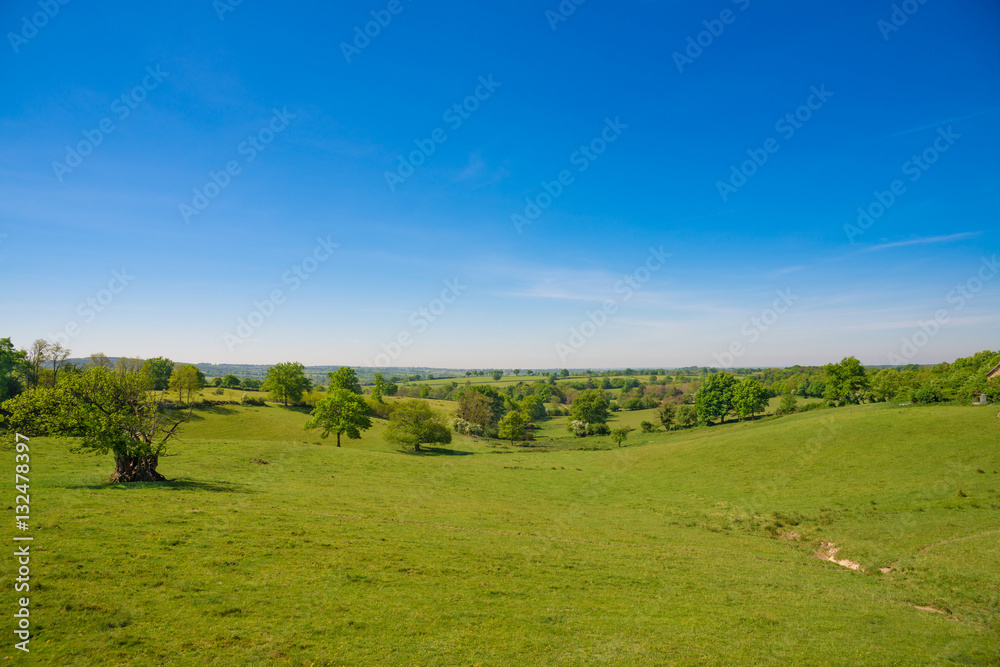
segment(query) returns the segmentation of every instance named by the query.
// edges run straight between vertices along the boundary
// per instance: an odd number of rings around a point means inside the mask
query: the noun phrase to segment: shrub
[[[783,415],[791,414],[797,411],[798,409],[797,399],[794,394],[788,393],[783,396],[777,409],[776,414]]]
[[[643,433],[652,433],[656,431],[656,428],[654,424],[648,421],[642,421],[640,425],[641,431]]]
[[[370,397],[366,397],[366,401],[371,411],[372,415],[380,419],[388,420],[391,416],[397,404],[396,402],[382,402],[375,400]]]
[[[251,406],[266,407],[266,402],[264,398],[260,396],[254,396],[252,397],[247,394],[244,394],[241,399],[240,403],[244,406]]]
[[[931,382],[927,382],[915,391],[913,395],[913,401],[920,403],[931,403],[943,401],[943,395],[936,383]]]

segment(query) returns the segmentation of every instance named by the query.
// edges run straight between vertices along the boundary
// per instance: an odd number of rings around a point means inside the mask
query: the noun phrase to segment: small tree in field
[[[663,404],[658,414],[659,419],[665,430],[670,431],[676,419],[676,406],[672,403],[667,402]]]
[[[619,447],[621,447],[623,443],[628,437],[629,433],[634,429],[631,427],[626,426],[613,430],[611,434],[612,439],[616,442]]]
[[[296,362],[286,362],[277,364],[268,369],[266,377],[261,389],[269,392],[274,399],[281,400],[287,408],[289,400],[296,402],[301,400],[303,393],[311,387],[311,382],[304,374],[304,366]]]
[[[342,366],[335,372],[328,373],[331,388],[341,388],[360,395],[362,393],[361,386],[354,369],[350,367]]]
[[[735,384],[733,394],[733,404],[738,416],[742,419],[748,416],[752,419],[756,413],[763,413],[768,403],[768,391],[755,377],[746,377]]]
[[[341,435],[345,432],[350,439],[360,439],[362,430],[371,429],[370,409],[363,397],[348,390],[340,388],[331,388],[327,396],[319,401],[312,413],[312,418],[304,425],[304,429],[313,429],[322,428],[321,437],[326,438],[333,432],[337,437],[337,446],[341,447]]]
[[[521,441],[525,439],[525,429],[527,421],[524,415],[518,410],[511,410],[499,421],[498,434],[501,439],[510,440],[512,446],[515,440]]]
[[[178,392],[178,400],[185,403],[184,396],[187,396],[187,403],[190,404],[195,394],[201,390],[205,385],[203,378],[196,366],[192,365],[177,365],[170,377],[169,384],[169,390]]]
[[[783,395],[778,407],[777,412],[780,415],[784,415],[791,414],[797,411],[797,397],[793,394],[790,393]]]
[[[451,442],[452,438],[451,432],[445,424],[444,418],[432,409],[426,402],[418,400],[407,400],[398,404],[389,419],[389,424],[385,431],[385,439],[406,447],[412,447],[413,451],[418,452],[422,451],[419,445],[435,443],[447,444]]]

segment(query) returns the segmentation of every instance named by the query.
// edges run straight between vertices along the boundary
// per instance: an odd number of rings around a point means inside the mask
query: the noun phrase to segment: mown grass
[[[109,486],[110,459],[69,453],[65,439],[32,439],[34,665],[557,664],[997,664],[1000,626],[1000,423],[991,410],[954,406],[899,408],[864,406],[665,434],[633,434],[623,448],[552,432],[551,448],[509,447],[458,436],[448,448],[422,455],[401,452],[381,440],[382,423],[341,448],[302,429],[306,414],[276,407],[223,406],[199,411],[160,469],[171,483]],[[851,571],[813,556],[822,542],[833,542],[864,571]],[[614,416],[622,422],[649,418],[638,411]],[[14,559],[3,558],[0,571],[10,581]]]

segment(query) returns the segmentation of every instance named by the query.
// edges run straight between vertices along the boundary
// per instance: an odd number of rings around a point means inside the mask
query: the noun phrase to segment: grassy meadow
[[[620,449],[607,438],[574,439],[565,432],[566,417],[549,420],[527,447],[456,436],[450,447],[421,454],[404,453],[382,439],[385,421],[341,447],[302,429],[308,413],[293,408],[222,405],[198,410],[158,469],[172,481],[158,484],[107,485],[112,459],[74,454],[67,439],[39,438],[31,440],[33,522],[32,665],[631,665],[642,664],[883,665],[1000,664],[1000,422],[993,409],[946,405],[925,407],[861,406],[671,433],[633,434]],[[653,410],[615,413],[610,426],[655,420]],[[856,562],[856,570],[816,557],[836,547],[836,558]],[[4,578],[12,577],[13,558],[0,559]]]

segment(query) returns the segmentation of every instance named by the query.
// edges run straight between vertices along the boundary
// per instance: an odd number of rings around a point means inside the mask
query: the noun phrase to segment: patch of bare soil
[[[946,611],[929,606],[922,606],[914,605],[914,608],[920,610],[925,611],[942,614],[947,614]]]
[[[836,556],[840,549],[834,543],[828,542],[822,542],[819,550],[814,555],[818,558],[825,560],[855,571],[864,571],[859,563],[846,559],[837,559]]]

